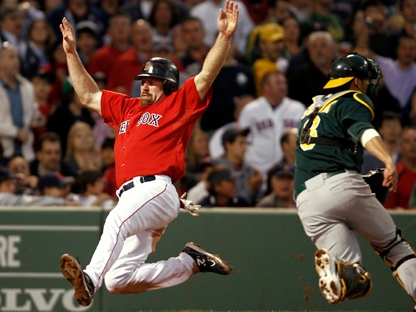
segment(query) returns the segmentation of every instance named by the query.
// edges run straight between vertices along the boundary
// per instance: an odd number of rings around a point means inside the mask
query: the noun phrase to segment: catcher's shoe
[[[191,256],[194,260],[200,272],[211,272],[224,275],[228,275],[231,274],[232,268],[224,261],[217,255],[212,254],[205,251],[198,245],[192,242],[188,242],[182,252],[186,253]]]
[[[340,303],[344,299],[345,295],[345,291],[343,291],[341,283],[337,271],[337,265],[335,260],[333,260],[331,255],[328,250],[324,249],[320,249],[315,252],[315,266],[316,270],[319,275],[319,284],[320,290],[323,295],[329,303],[333,304]]]
[[[82,269],[79,264],[77,260],[68,254],[63,254],[60,259],[60,265],[61,271],[63,275],[72,285],[74,289],[74,297],[79,304],[84,307],[88,306],[92,302],[94,291],[94,286],[90,278]]]

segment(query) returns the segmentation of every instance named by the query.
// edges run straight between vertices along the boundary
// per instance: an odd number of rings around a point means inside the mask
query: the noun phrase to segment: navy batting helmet
[[[332,63],[328,76],[330,79],[324,87],[326,89],[339,87],[351,81],[355,78],[366,79],[376,79],[376,84],[370,84],[366,94],[371,97],[376,96],[379,88],[379,82],[382,76],[381,71],[377,63],[356,53],[351,53],[340,57]]]
[[[164,81],[163,88],[165,95],[169,95],[173,92],[177,91],[179,87],[179,72],[177,68],[173,62],[167,59],[159,57],[155,57],[145,62],[145,63],[142,67],[141,71],[139,75],[135,77],[135,80],[140,80],[145,77],[149,77],[161,79]]]

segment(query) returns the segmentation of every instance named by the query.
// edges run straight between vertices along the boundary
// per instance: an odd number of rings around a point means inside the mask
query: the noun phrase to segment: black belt
[[[323,180],[325,180],[340,173],[342,173],[346,171],[344,170],[340,171],[330,172],[324,172],[320,174],[323,176]],[[297,187],[295,191],[295,198],[302,192],[307,189],[305,183],[303,183]]]
[[[120,196],[126,191],[134,187],[135,186],[133,181],[131,181],[129,182],[124,184],[120,189],[118,193],[118,197],[122,197]],[[142,183],[148,182],[156,180],[156,176],[152,175],[148,175],[150,176],[141,176],[139,180],[141,184]]]

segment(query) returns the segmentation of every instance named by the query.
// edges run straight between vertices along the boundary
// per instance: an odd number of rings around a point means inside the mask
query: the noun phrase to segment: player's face
[[[150,78],[142,78],[141,88],[140,105],[142,106],[146,106],[151,105],[163,99],[165,96],[163,92],[163,81],[160,79],[152,78],[148,77]]]

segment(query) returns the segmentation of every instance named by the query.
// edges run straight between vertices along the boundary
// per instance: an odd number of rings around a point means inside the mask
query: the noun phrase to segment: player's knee
[[[363,297],[367,295],[371,291],[372,287],[372,282],[371,275],[365,270],[363,266],[357,263],[353,263],[342,261],[338,263],[338,271],[341,283],[344,290],[345,295],[345,299],[355,299]]]

